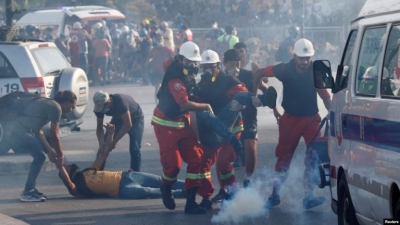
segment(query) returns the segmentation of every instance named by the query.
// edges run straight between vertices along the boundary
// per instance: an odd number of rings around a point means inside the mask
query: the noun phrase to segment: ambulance
[[[43,31],[48,27],[52,29],[54,37],[58,37],[61,34],[69,35],[69,31],[71,30],[74,23],[79,21],[82,25],[87,24],[93,24],[100,21],[104,20],[107,24],[116,23],[121,23],[125,22],[126,18],[124,14],[117,10],[112,8],[102,6],[90,5],[87,6],[60,7],[54,8],[48,8],[32,9],[18,20],[14,26],[20,28],[22,28],[28,25],[32,25],[37,27]]]
[[[356,19],[352,21],[350,30],[341,60],[334,79],[328,60],[316,60],[313,65],[314,69],[314,79],[316,88],[331,88],[333,93],[332,106],[329,113],[330,124],[330,133],[328,141],[328,150],[331,162],[320,165],[321,182],[319,187],[329,186],[331,194],[331,208],[338,216],[338,224],[386,224],[397,223],[400,219],[400,81],[400,0],[367,0]]]

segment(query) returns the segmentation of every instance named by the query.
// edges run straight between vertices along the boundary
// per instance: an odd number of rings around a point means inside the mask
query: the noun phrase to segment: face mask
[[[232,35],[236,36],[237,35],[237,31],[235,29],[232,33]]]
[[[165,46],[164,45],[163,42],[156,42],[156,46],[161,47]]]
[[[235,67],[234,69],[226,70],[226,73],[229,75],[234,76],[238,76],[240,71],[239,69]]]
[[[213,24],[212,27],[213,29],[217,29],[218,28],[217,24]]]
[[[203,74],[207,76],[212,76],[216,75],[216,69],[214,68],[207,68],[203,70]]]

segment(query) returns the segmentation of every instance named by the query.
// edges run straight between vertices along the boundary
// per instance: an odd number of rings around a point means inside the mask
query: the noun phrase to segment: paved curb
[[[9,175],[27,174],[33,159],[29,154],[9,154],[0,156],[0,176]],[[66,158],[69,162],[78,163],[90,163],[94,161],[96,154],[93,150],[64,150],[64,154]],[[56,170],[56,166],[52,163],[47,158],[42,168],[42,172],[46,172]]]
[[[29,224],[22,221],[6,215],[0,213],[0,224],[3,225],[27,225]]]

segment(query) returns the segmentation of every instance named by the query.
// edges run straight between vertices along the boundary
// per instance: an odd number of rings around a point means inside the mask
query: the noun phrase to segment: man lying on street
[[[109,148],[104,148],[97,156],[93,164],[89,167],[83,170],[82,170],[75,164],[67,164],[60,168],[59,175],[71,195],[78,197],[85,197],[89,198],[98,197],[116,197],[132,199],[161,198],[161,193],[159,188],[162,184],[161,177],[152,174],[130,171],[132,172],[112,171],[100,171],[100,167],[105,162],[110,150]],[[172,193],[175,198],[186,198],[184,185],[184,181],[178,180],[172,187]],[[106,141],[108,143],[112,141],[116,127],[112,124],[108,123],[106,129],[109,134]]]

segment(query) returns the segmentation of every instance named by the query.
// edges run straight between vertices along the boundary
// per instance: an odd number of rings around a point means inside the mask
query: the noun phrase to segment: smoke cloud
[[[259,191],[261,190],[260,183],[252,184],[252,186],[247,188],[242,188],[238,190],[233,199],[228,201],[224,201],[218,214],[213,216],[211,220],[212,223],[239,223],[256,218],[260,217],[265,216],[267,211],[264,207],[265,201],[265,196]]]
[[[281,216],[281,214],[269,214],[269,210],[265,209],[264,205],[272,191],[272,183],[275,172],[272,165],[267,165],[263,168],[259,168],[253,178],[251,185],[247,188],[242,188],[238,189],[233,199],[228,201],[224,201],[218,213],[212,217],[211,222],[215,224],[259,224],[269,220],[276,221],[278,220],[285,224],[285,222],[293,222],[293,218],[276,218],[276,216]],[[302,204],[304,196],[303,177],[305,166],[304,167],[305,146],[301,143],[293,158],[288,178],[282,187],[280,194],[281,204],[275,207],[282,209],[292,215],[297,215],[305,213]],[[328,194],[328,189],[323,190],[316,187],[315,192],[316,196],[323,196]],[[316,180],[320,176],[314,176]]]

